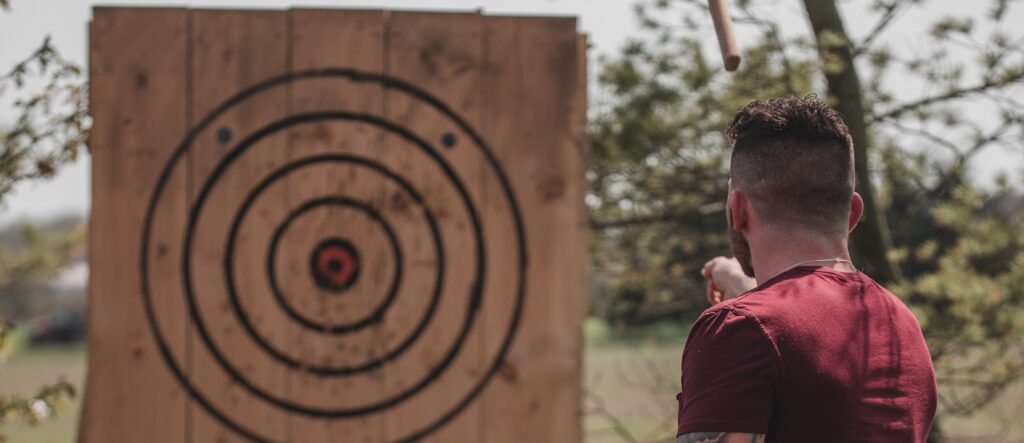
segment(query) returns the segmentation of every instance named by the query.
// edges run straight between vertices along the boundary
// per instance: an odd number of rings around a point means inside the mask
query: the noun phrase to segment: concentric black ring
[[[439,156],[429,143],[402,127],[376,116],[339,111],[298,114],[269,124],[249,135],[228,152],[212,171],[199,190],[187,224],[181,266],[186,298],[193,313],[194,324],[203,342],[220,366],[238,383],[256,396],[277,406],[294,412],[323,417],[341,417],[365,414],[390,407],[412,396],[441,374],[455,358],[472,327],[482,296],[481,284],[485,270],[485,256],[482,227],[479,216],[469,197],[466,187],[443,158]],[[441,362],[416,384],[390,399],[359,408],[313,408],[294,403],[271,394],[248,382],[239,370],[231,364],[214,342],[196,308],[195,289],[191,273],[191,262],[195,227],[214,185],[230,164],[258,141],[274,133],[302,123],[332,120],[362,122],[376,126],[399,136],[426,153],[434,160],[457,190],[470,217],[474,236],[477,265],[465,318],[457,339],[449,348]],[[308,365],[273,350],[255,331],[248,321],[232,283],[233,279],[228,277],[228,291],[234,312],[253,339],[278,360],[290,367],[320,375],[347,375],[371,369],[399,354],[412,344],[432,317],[436,302],[425,313],[426,320],[403,345],[383,358],[378,358],[357,367],[328,368]],[[341,154],[324,154],[295,161],[275,171],[260,183],[264,186],[302,165],[313,163],[325,157],[336,156],[354,161],[360,157]],[[231,269],[230,254],[226,254],[224,264],[226,271]],[[391,179],[405,181],[401,177],[383,168]],[[438,260],[439,275],[443,275],[443,261]],[[439,277],[436,292],[440,294],[441,280]],[[229,238],[228,246],[233,248],[233,239]],[[437,253],[443,257],[443,250],[439,246]],[[366,165],[372,167],[373,162],[366,161]]]
[[[378,211],[369,205],[346,197],[330,196],[308,201],[288,214],[285,220],[275,229],[266,258],[266,273],[272,294],[280,307],[287,313],[290,318],[308,328],[320,332],[339,334],[354,331],[381,321],[386,310],[394,300],[402,277],[402,265],[404,258],[401,247],[392,228]],[[275,260],[280,240],[294,221],[304,214],[316,208],[329,205],[355,208],[366,214],[385,232],[392,255],[395,260],[395,267],[385,296],[368,315],[352,323],[326,324],[306,317],[289,303],[277,281],[275,269]],[[233,250],[227,250],[228,254],[233,255]],[[311,263],[311,269],[315,269],[315,264]]]
[[[234,217],[229,233],[223,265],[227,278],[227,290],[234,313],[247,332],[262,349],[280,362],[292,368],[324,376],[342,376],[373,370],[396,358],[409,348],[426,328],[430,321],[442,295],[445,268],[443,238],[433,215],[425,205],[421,196],[403,177],[374,161],[360,157],[346,154],[322,154],[296,160],[277,169],[261,180],[245,199]],[[414,201],[421,208],[428,223],[435,246],[437,276],[429,304],[416,327],[395,349],[358,365],[338,367],[325,367],[300,361],[279,350],[259,335],[242,305],[238,296],[234,277],[233,254],[238,230],[247,213],[261,193],[277,180],[296,170],[321,163],[351,163],[370,168],[398,183],[403,190],[411,195]],[[256,132],[236,147],[240,153],[264,137],[294,124],[287,119],[272,124]],[[196,217],[191,220],[186,231],[187,247],[183,256],[183,269],[188,274],[190,267],[190,245]],[[238,373],[240,383],[245,381],[240,372],[232,366],[210,341],[211,352],[222,366],[230,373]],[[380,217],[376,210],[364,203],[344,197],[329,197],[326,201],[333,199],[359,208]],[[373,323],[375,319],[368,317],[361,322],[353,325],[341,325],[334,334],[351,332]],[[229,163],[223,163],[224,169],[219,166],[211,175],[207,185],[213,184]],[[186,276],[185,293],[192,303],[193,293],[190,275]],[[207,194],[201,191],[195,208],[200,210]],[[308,205],[317,206],[320,200],[312,200],[299,207],[300,211]],[[205,324],[197,319],[196,324],[202,335],[205,331]],[[260,388],[245,383],[254,393]],[[396,292],[389,292],[388,297],[393,298]],[[208,191],[210,187],[204,186],[203,191]],[[277,293],[276,285],[273,289]]]
[[[516,237],[514,252],[518,254],[518,269],[515,292],[516,299],[508,329],[497,353],[485,372],[455,406],[443,413],[438,419],[398,440],[404,442],[417,440],[436,430],[452,419],[476,397],[501,366],[512,342],[522,313],[525,291],[527,255],[524,227],[519,207],[508,179],[493,153],[485,142],[468,124],[441,101],[409,83],[380,74],[367,73],[345,68],[327,68],[292,73],[270,78],[241,90],[202,119],[189,131],[175,150],[158,178],[148,205],[141,234],[140,269],[143,303],[149,324],[161,354],[168,368],[191,397],[224,425],[248,439],[255,441],[271,441],[229,417],[214,405],[189,378],[178,364],[159,328],[153,304],[149,276],[150,239],[157,206],[173,172],[198,135],[232,107],[261,92],[294,81],[316,78],[340,78],[355,83],[374,83],[386,89],[403,93],[426,103],[450,119],[469,136],[481,151],[499,183],[510,209]],[[199,318],[196,305],[189,300],[189,316],[195,321]],[[479,308],[480,299],[475,299],[469,308],[474,311]],[[197,206],[192,206],[190,217],[197,215]],[[481,281],[476,281],[474,287],[479,288]],[[437,154],[430,152],[431,156],[436,158]],[[238,374],[231,374],[237,380]]]
[[[424,204],[422,197],[403,177],[374,161],[360,157],[343,154],[328,154],[308,158],[293,162],[268,175],[248,194],[234,217],[230,230],[231,236],[227,245],[228,261],[225,266],[230,266],[234,249],[235,236],[247,212],[259,197],[273,182],[298,169],[320,163],[350,163],[369,168],[396,182],[422,211],[431,228],[432,237],[436,248],[441,248],[441,237],[434,216]],[[274,275],[272,259],[276,251],[276,244],[286,225],[303,211],[304,205],[290,214],[282,226],[275,232],[267,258],[267,273],[273,295],[288,315],[297,322],[310,329],[333,334],[342,334],[355,331],[378,321],[396,296],[401,273],[401,260],[396,263],[396,272],[399,277],[393,279],[383,302],[368,316],[353,324],[344,324],[329,326],[304,317],[286,302]],[[357,201],[355,205],[383,226],[387,234],[396,258],[402,258],[394,232],[380,213],[370,206]],[[432,295],[435,305],[440,293],[440,282]],[[230,291],[234,293],[232,273],[229,277]],[[442,251],[438,249],[437,257],[443,261]],[[247,318],[242,323],[249,327]]]

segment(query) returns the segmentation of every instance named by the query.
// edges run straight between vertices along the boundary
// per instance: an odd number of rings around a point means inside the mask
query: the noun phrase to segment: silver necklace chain
[[[845,263],[849,264],[854,267],[854,271],[856,272],[856,268],[851,260],[844,259],[838,257],[834,258],[822,259],[809,260],[797,263],[774,275],[776,276],[780,275],[799,266],[804,265],[810,263],[822,262]]]

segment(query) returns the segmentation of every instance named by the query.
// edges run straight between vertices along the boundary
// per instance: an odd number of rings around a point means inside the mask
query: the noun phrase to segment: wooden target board
[[[80,436],[84,442],[395,442],[416,441],[465,442],[580,441],[581,330],[586,290],[586,217],[582,134],[585,117],[585,44],[572,18],[500,17],[477,14],[349,10],[238,11],[147,8],[95,8],[90,29],[90,105],[92,118],[93,208],[90,224],[89,367]]]

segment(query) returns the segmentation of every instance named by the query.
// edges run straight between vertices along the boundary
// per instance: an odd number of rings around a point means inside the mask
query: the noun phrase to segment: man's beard
[[[755,277],[749,244],[742,233],[733,229],[731,211],[729,207],[727,207],[726,215],[729,235],[730,247],[735,257],[738,261],[744,273],[751,278]]]

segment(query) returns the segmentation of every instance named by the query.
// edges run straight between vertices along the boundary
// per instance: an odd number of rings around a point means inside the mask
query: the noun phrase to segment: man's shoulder
[[[822,293],[833,289],[832,284],[837,282],[830,280],[838,276],[834,273],[821,273],[811,269],[791,271],[785,278],[774,278],[755,288],[737,297],[717,304],[704,311],[703,316],[718,316],[727,314],[746,317],[770,333],[780,326],[796,324],[801,324],[800,319],[805,317],[809,311],[819,311],[826,308],[821,299]],[[849,279],[859,284],[875,284],[868,279],[861,280],[855,275],[846,276],[838,275],[841,279]]]
[[[900,325],[912,326],[919,329],[918,321],[906,305],[896,296],[863,273],[842,273],[831,270],[809,269],[782,279],[772,280],[738,297],[719,303],[705,311],[701,317],[730,316],[742,316],[774,339],[782,337],[805,337],[813,334],[818,330],[831,330],[841,325],[860,320],[867,314],[881,313]]]
[[[690,332],[699,331],[703,334],[719,335],[723,332],[730,331],[734,332],[741,329],[755,331],[760,335],[770,335],[764,325],[763,318],[773,318],[773,310],[766,301],[767,294],[759,294],[755,292],[748,292],[742,296],[724,301],[716,304],[703,311],[694,324],[694,329]]]
[[[800,295],[801,290],[795,278],[772,282],[755,288],[741,295],[717,304],[708,309],[704,313],[713,315],[717,312],[727,311],[738,315],[742,315],[756,319],[764,317],[769,317],[786,311],[785,306],[797,301],[795,296]]]
[[[809,307],[820,305],[822,294],[858,288],[870,287],[872,291],[880,291],[892,296],[886,289],[880,286],[867,276],[858,272],[854,273],[844,272],[819,267],[811,268],[795,269],[769,280],[763,284],[740,296],[722,303],[723,307],[755,315],[768,315],[785,313],[805,306]]]

